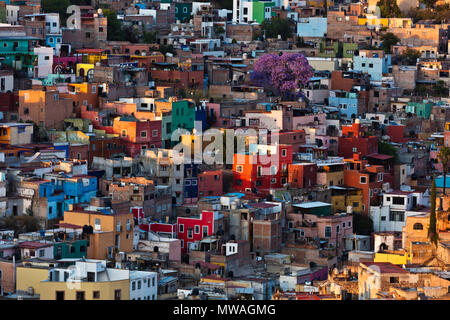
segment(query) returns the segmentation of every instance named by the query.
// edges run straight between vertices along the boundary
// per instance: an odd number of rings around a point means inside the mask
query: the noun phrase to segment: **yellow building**
[[[361,213],[363,210],[362,206],[363,202],[362,190],[357,188],[349,187],[334,187],[330,187],[332,192],[331,197],[332,211],[336,213],[339,212],[347,212],[348,207],[352,207],[352,212],[357,213]]]
[[[95,65],[94,64],[84,63],[79,63],[77,64],[76,75],[79,77],[85,77],[87,76],[89,71],[93,71]]]
[[[37,265],[18,267],[16,275],[16,292],[24,291],[28,292],[32,291],[40,296],[40,300],[130,300],[130,271],[122,269],[112,269],[106,268],[106,261],[96,260],[88,260],[80,261],[66,261],[72,266],[66,267],[41,266]]]
[[[30,266],[20,266],[16,267],[16,292],[29,292],[31,287],[36,295],[41,293],[40,285],[41,281],[48,279],[49,269],[50,267],[35,265]]]
[[[133,214],[128,212],[124,213],[106,214],[95,211],[66,211],[64,214],[64,220],[60,222],[81,226],[87,225],[93,227],[93,234],[89,234],[89,244],[86,256],[90,259],[105,259],[112,258],[115,252],[129,252],[133,251],[133,235],[134,223]]]
[[[386,251],[382,252],[379,252],[375,253],[374,262],[388,262],[397,265],[411,264],[411,258],[407,252],[405,251]]]
[[[17,145],[28,144],[32,142],[33,128],[33,124],[27,123],[4,123],[0,125],[0,143],[2,144]]]
[[[42,281],[40,284],[40,300],[60,300],[58,299],[67,300],[129,300],[130,289],[129,284],[129,279],[123,280],[103,282],[81,282],[73,284],[73,288],[65,282]]]

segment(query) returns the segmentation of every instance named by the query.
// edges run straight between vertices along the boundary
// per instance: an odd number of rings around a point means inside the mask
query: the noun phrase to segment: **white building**
[[[157,300],[158,279],[158,275],[156,272],[134,271],[130,271],[130,300]]]
[[[4,70],[0,70],[0,92],[4,93],[9,92],[7,91],[13,92],[14,88],[14,76],[12,71]]]
[[[19,6],[10,5],[6,5],[6,22],[9,24],[13,25],[17,25],[18,23],[18,15],[20,8]]]
[[[374,230],[376,232],[392,231],[401,232],[406,222],[406,217],[418,214],[422,210],[418,208],[428,206],[426,199],[423,194],[423,193],[411,191],[394,191],[383,194],[383,201],[381,206],[371,206],[369,214],[373,222]]]
[[[49,34],[61,34],[60,22],[60,18],[58,13],[46,13],[45,15],[46,29],[46,33]]]
[[[4,172],[0,172],[0,217],[5,217],[6,215],[7,202],[6,193],[6,176]]]
[[[34,48],[34,54],[38,56],[38,65],[35,67],[34,72],[34,76],[37,78],[42,78],[47,77],[49,73],[50,74],[52,73],[53,59],[53,48],[49,47],[36,47],[38,48]]]

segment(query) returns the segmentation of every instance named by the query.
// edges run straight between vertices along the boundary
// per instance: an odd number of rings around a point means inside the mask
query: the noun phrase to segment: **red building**
[[[114,155],[119,154],[125,153],[125,149],[123,144],[119,137],[101,137],[97,136],[95,137],[91,137],[89,141],[89,163],[92,163],[94,157],[99,157],[109,159]]]
[[[292,153],[292,145],[280,145],[272,146],[258,145],[259,152],[242,154],[235,154],[233,164],[233,190],[243,192],[257,190],[258,193],[267,191],[272,188],[279,188],[288,183],[288,167],[292,162],[293,157]]]
[[[317,167],[316,163],[297,163],[288,165],[288,180],[290,187],[312,190],[315,186],[317,182]]]
[[[213,171],[206,171],[198,174],[198,193],[199,197],[210,196],[219,196],[223,195],[224,191],[223,179],[224,179],[223,175],[223,171],[219,170]]]
[[[338,150],[338,155],[345,158],[352,158],[354,153],[358,153],[362,156],[366,156],[370,154],[378,153],[378,138],[374,136],[369,136],[367,132],[364,131],[359,122],[359,119],[356,119],[354,123],[350,126],[342,126],[342,137],[339,137]]]
[[[404,143],[408,141],[408,139],[404,137],[404,133],[406,126],[404,125],[389,125],[385,127],[387,128],[387,134],[390,138],[391,143],[392,142],[399,143]]]
[[[142,207],[133,207],[132,206],[131,211],[133,214],[133,216],[136,221],[135,225],[136,224],[137,225],[142,223],[142,219],[144,218],[144,212]]]
[[[153,121],[140,121],[133,117],[116,117],[114,121],[113,129],[114,133],[118,134],[125,146],[125,149],[128,156],[133,157],[139,155],[141,152],[150,148],[160,148],[162,143],[161,138],[161,120]]]
[[[223,215],[217,212],[209,211],[203,211],[199,217],[177,217],[177,223],[178,227],[177,238],[181,240],[181,247],[182,253],[188,253],[188,244],[196,242],[201,240],[205,237],[211,236],[219,230],[223,228]]]

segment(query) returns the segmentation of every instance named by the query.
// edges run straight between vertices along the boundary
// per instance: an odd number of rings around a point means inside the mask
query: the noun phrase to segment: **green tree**
[[[151,32],[145,32],[144,30],[143,35],[143,42],[146,43],[152,44],[157,42],[157,37],[158,33],[157,31]]]
[[[388,0],[380,0],[377,4],[377,5],[380,9],[380,13],[382,18],[398,18],[402,16],[401,12],[398,6],[396,1]]]
[[[431,204],[430,209],[430,216],[429,223],[428,236],[431,242],[435,244],[437,243],[438,239],[438,235],[436,231],[436,188],[435,179],[433,176],[432,190],[431,188],[430,201]]]
[[[290,20],[275,17],[270,20],[265,20],[260,26],[262,35],[265,31],[265,38],[277,38],[279,34],[284,41],[285,41],[292,36],[292,25]]]
[[[391,47],[401,41],[400,40],[400,39],[392,33],[388,32],[381,36],[382,44],[382,48],[387,54],[391,53]]]
[[[107,19],[107,40],[110,41],[123,41],[124,39],[124,35],[123,26],[121,21],[117,19],[117,15],[114,11],[110,9],[104,8],[103,10],[103,14]]]
[[[123,28],[123,39],[132,43],[138,43],[139,41],[139,31],[137,27],[132,25],[131,25]]]
[[[41,0],[41,7],[43,12],[48,13],[58,13],[60,17],[62,27],[66,25],[66,21],[69,16],[70,15],[66,13],[67,9],[71,4],[71,0]]]
[[[415,65],[418,59],[420,58],[421,54],[419,51],[409,48],[401,55],[401,60],[404,64],[409,65]]]
[[[450,147],[447,147],[443,146],[442,148],[441,146],[439,153],[438,152],[438,157],[440,161],[442,164],[442,169],[444,178],[443,193],[446,194],[446,177],[450,163]]]
[[[379,141],[378,146],[378,151],[380,154],[389,155],[394,157],[396,163],[400,162],[399,161],[399,158],[397,150],[395,147],[388,143],[383,142]]]
[[[166,53],[170,53],[174,55],[174,56],[176,55],[176,51],[172,44],[168,45],[160,45],[159,50],[162,54],[166,55]]]
[[[353,233],[360,235],[370,235],[373,231],[373,223],[372,219],[368,215],[361,213],[354,213],[353,216]]]
[[[302,48],[305,44],[303,37],[301,37],[297,36],[296,39],[296,47],[298,48]]]
[[[23,216],[15,216],[0,218],[0,227],[12,230],[14,230],[15,235],[22,233],[39,231],[40,227],[39,220],[33,216],[25,215]]]
[[[222,26],[218,25],[214,25],[213,30],[215,35],[220,35],[225,33],[225,29]]]
[[[446,85],[444,81],[440,80],[436,82],[436,83],[433,87],[433,92],[435,96],[444,97],[448,97],[449,93],[449,89]]]

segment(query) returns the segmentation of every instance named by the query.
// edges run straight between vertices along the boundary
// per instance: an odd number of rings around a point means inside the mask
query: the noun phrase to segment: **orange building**
[[[97,211],[72,210],[64,212],[64,219],[61,223],[84,227],[85,225],[93,227],[93,233],[88,236],[88,240],[87,259],[106,259],[114,257],[114,253],[121,252],[129,252],[133,251],[133,233],[134,225],[133,214],[129,212],[120,212],[108,214]]]
[[[65,98],[57,90],[19,90],[19,118],[24,121],[30,120],[46,128],[53,128],[59,130],[64,130],[64,119],[74,117],[72,100]]]
[[[378,198],[384,184],[389,175],[384,173],[384,167],[380,165],[368,165],[368,160],[360,160],[360,155],[355,153],[352,159],[345,159],[344,172],[344,184],[348,186],[358,188],[362,190],[363,204],[363,213],[368,214],[370,205],[374,203]]]
[[[73,107],[77,117],[81,117],[81,106],[87,106],[89,109],[94,108],[94,109],[98,108],[98,85],[94,83],[72,83],[68,85],[69,93],[61,93],[61,97],[73,100],[72,101],[72,107]]]

